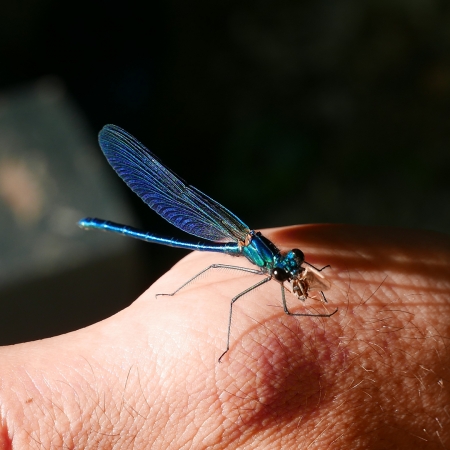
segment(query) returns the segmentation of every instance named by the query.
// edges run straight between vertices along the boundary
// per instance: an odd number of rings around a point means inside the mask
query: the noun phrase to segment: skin
[[[111,318],[81,330],[49,339],[0,348],[0,450],[12,448],[178,449],[185,448],[262,449],[435,449],[450,448],[450,236],[425,231],[333,225],[311,225],[272,230],[264,233],[282,249],[301,248],[309,262],[319,267],[330,263],[325,275],[334,285],[325,293],[329,303],[323,306],[316,292],[304,304],[290,296],[290,308],[296,312],[332,312],[336,306],[340,309],[332,318],[287,317],[281,309],[280,287],[274,280],[235,303],[231,335],[231,348],[220,364],[216,361],[226,346],[226,329],[230,298],[258,280],[254,276],[224,269],[208,274],[172,297],[154,297],[158,293],[170,292],[211,263],[250,265],[242,258],[195,252],[184,258],[129,307]]]

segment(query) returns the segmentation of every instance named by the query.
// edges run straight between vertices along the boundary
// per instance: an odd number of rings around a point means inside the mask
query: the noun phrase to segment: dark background
[[[337,222],[422,228],[444,232],[450,231],[450,125],[450,4],[446,1],[286,1],[236,2],[182,1],[124,2],[98,1],[58,2],[54,0],[3,2],[0,17],[0,89],[7,89],[50,75],[59,77],[85,117],[94,135],[106,123],[115,123],[135,135],[184,178],[232,210],[252,228],[319,222]],[[144,269],[135,291],[139,293],[181,256],[180,251],[142,244],[139,248]],[[148,209],[124,186],[130,204],[144,228],[172,236],[182,236]]]

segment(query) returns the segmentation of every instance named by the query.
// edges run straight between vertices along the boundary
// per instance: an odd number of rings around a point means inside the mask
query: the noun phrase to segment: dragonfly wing
[[[194,187],[187,184],[164,164],[142,144],[126,131],[115,125],[107,125],[99,132],[99,143],[109,163],[130,188],[149,206],[166,220],[183,231],[201,238],[217,242],[244,241],[250,230],[244,223],[226,208]]]

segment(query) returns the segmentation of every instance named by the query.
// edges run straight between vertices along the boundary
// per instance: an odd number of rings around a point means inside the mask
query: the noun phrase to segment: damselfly
[[[192,250],[224,253],[233,256],[244,256],[258,268],[254,269],[226,264],[213,264],[190,279],[170,294],[158,295],[174,295],[198,277],[209,270],[219,268],[232,269],[265,276],[263,278],[231,299],[228,323],[227,345],[225,350],[219,358],[219,363],[230,347],[230,336],[233,305],[239,298],[273,279],[280,283],[283,309],[286,314],[294,316],[329,317],[336,313],[337,309],[331,313],[322,314],[294,313],[290,312],[286,303],[285,282],[290,283],[291,291],[300,300],[306,300],[311,289],[320,292],[323,301],[327,302],[323,291],[329,288],[331,284],[320,271],[329,266],[318,269],[306,262],[302,251],[298,249],[282,252],[268,239],[259,232],[252,230],[229,210],[191,185],[187,184],[166,166],[149,150],[126,131],[114,125],[106,125],[99,134],[99,143],[109,163],[130,188],[152,209],[173,225],[190,234],[211,242],[203,242],[193,243],[160,236],[131,227],[95,218],[86,218],[79,221],[79,226],[86,229],[97,229],[121,234],[153,243]]]

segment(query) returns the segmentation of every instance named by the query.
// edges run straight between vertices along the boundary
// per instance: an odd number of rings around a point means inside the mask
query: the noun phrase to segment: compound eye
[[[303,263],[304,261],[304,253],[299,249],[291,249],[292,253],[294,253],[295,257]]]
[[[273,271],[273,275],[276,280],[282,282],[283,282],[289,279],[289,274],[284,269],[276,268]]]

